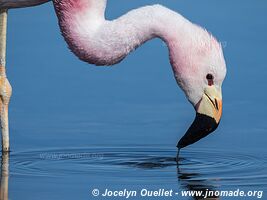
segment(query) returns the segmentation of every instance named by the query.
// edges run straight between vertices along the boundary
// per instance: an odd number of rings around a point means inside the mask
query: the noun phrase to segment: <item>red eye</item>
[[[212,74],[207,74],[206,79],[208,80],[208,84],[209,86],[213,85],[213,80],[214,78]]]

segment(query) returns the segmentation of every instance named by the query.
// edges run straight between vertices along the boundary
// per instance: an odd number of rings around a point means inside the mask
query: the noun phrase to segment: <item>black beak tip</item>
[[[195,119],[192,124],[189,128],[185,134],[180,140],[177,145],[177,148],[180,149],[192,144],[196,142],[205,137],[211,133],[218,127],[219,123],[217,123],[215,119],[209,116],[203,114],[197,113]]]

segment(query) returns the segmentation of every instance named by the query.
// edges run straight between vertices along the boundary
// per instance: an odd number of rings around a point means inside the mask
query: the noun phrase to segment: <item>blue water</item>
[[[154,40],[144,45],[119,64],[111,68],[101,68],[92,66],[80,61],[68,50],[57,25],[57,21],[51,4],[33,8],[9,10],[7,74],[13,88],[13,93],[10,106],[11,153],[8,159],[3,156],[2,184],[8,181],[8,195],[10,200],[25,199],[29,200],[56,199],[126,199],[116,198],[93,197],[92,190],[96,188],[103,192],[106,188],[112,190],[139,190],[144,188],[153,190],[164,189],[171,189],[178,193],[184,190],[226,190],[263,191],[262,199],[266,199],[267,185],[267,139],[266,92],[267,81],[266,58],[267,46],[267,5],[266,1],[212,1],[205,0],[198,2],[191,0],[139,0],[131,1],[118,0],[108,2],[107,18],[116,18],[129,10],[143,5],[159,3],[179,12],[194,22],[207,28],[223,43],[228,69],[228,74],[223,86],[224,109],[221,123],[215,133],[182,151],[178,166],[175,161],[177,140],[186,132],[194,117],[194,110],[177,86],[169,64],[167,49],[160,40]],[[254,197],[222,197],[213,199],[258,199]],[[174,196],[156,199],[192,199],[189,197]],[[139,196],[132,199],[153,199]]]

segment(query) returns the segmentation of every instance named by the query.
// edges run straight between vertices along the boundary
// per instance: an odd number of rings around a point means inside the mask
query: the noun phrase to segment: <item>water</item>
[[[117,3],[109,1],[107,17],[114,18],[133,8],[154,3],[160,3],[177,11],[211,31],[223,44],[228,67],[228,74],[223,87],[224,111],[221,123],[215,133],[182,151],[177,165],[176,160],[176,143],[190,125],[194,117],[194,111],[175,82],[169,65],[167,49],[159,39],[147,43],[114,68],[93,67],[76,59],[69,51],[59,33],[55,15],[50,4],[34,8],[9,11],[9,33],[7,70],[9,79],[13,87],[13,94],[10,107],[11,145],[12,151],[9,156],[3,155],[2,160],[1,198],[8,192],[8,200],[27,199],[126,199],[93,197],[92,190],[98,188],[102,194],[106,189],[115,190],[129,189],[139,191],[143,189],[154,190],[164,189],[178,192],[179,196],[167,197],[159,197],[155,199],[193,199],[189,197],[182,198],[180,194],[183,190],[202,191],[222,191],[226,190],[257,191],[267,192],[267,143],[266,108],[267,96],[265,91],[267,83],[266,77],[267,49],[266,42],[267,27],[266,14],[267,3],[263,1],[229,1],[217,2],[203,1],[199,2],[191,1],[141,0],[131,1],[116,0]],[[256,193],[255,197],[213,197],[213,199],[257,199],[261,193]],[[153,199],[139,196],[132,199]],[[264,192],[262,199],[266,199]]]
[[[182,190],[189,191],[220,191],[241,189],[245,191],[262,191],[266,190],[267,184],[266,166],[267,162],[267,155],[261,155],[245,154],[242,152],[222,151],[206,149],[205,148],[199,149],[195,148],[181,152],[182,153],[177,164],[174,151],[172,148],[144,147],[103,147],[68,149],[52,149],[17,152],[11,153],[9,158],[10,174],[10,185],[13,186],[15,182],[20,182],[19,190],[25,190],[27,199],[66,198],[87,199],[91,196],[90,192],[95,188],[99,189],[102,194],[107,188],[110,190],[126,189],[139,191],[145,188],[149,190],[156,190],[160,188],[166,189],[171,189],[177,192]],[[8,164],[4,158],[2,169]],[[256,198],[262,196],[262,193],[257,193]],[[177,199],[177,195],[169,199]],[[2,176],[2,181],[3,179],[7,176]]]

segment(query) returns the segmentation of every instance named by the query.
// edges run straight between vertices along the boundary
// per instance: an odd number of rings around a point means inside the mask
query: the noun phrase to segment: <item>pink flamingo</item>
[[[194,143],[215,130],[219,124],[222,113],[222,92],[221,87],[226,74],[226,66],[221,45],[213,36],[204,29],[192,23],[179,14],[167,8],[160,5],[147,6],[132,10],[119,18],[112,21],[105,19],[105,11],[107,0],[53,0],[54,7],[58,18],[61,31],[71,51],[80,59],[86,62],[97,65],[113,65],[119,62],[123,59],[132,51],[147,41],[154,38],[160,38],[168,45],[170,62],[177,82],[189,101],[194,107],[196,111],[196,116],[194,121],[185,134],[180,140],[176,146],[180,149]],[[37,5],[49,1],[47,0],[0,0],[0,5],[4,8],[13,8]]]

